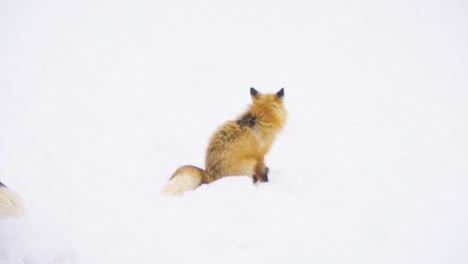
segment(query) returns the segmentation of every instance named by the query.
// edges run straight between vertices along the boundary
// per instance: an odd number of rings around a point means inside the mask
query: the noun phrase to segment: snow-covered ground
[[[0,264],[114,263],[418,263],[457,264],[468,263],[468,71],[468,4],[462,1],[181,1],[109,1],[6,1],[0,1],[0,180],[20,194],[26,207],[27,218],[0,220]],[[160,196],[159,192],[175,169],[184,164],[203,166],[205,148],[210,135],[222,122],[236,117],[250,103],[249,90],[252,86],[263,92],[274,92],[285,86],[285,103],[289,113],[288,123],[267,157],[271,182],[255,186],[248,177],[226,178],[177,198]]]

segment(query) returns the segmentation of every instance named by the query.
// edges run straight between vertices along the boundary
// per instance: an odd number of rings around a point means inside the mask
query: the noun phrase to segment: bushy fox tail
[[[200,168],[190,165],[186,165],[176,170],[164,188],[162,194],[178,196],[183,194],[187,191],[192,190],[196,188],[207,181],[210,177],[206,171]]]
[[[16,217],[20,217],[24,215],[24,210],[21,199],[19,197],[15,192],[8,188],[0,182],[0,219],[5,218]]]

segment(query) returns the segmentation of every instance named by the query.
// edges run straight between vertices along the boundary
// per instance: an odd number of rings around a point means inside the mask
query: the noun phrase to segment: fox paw
[[[267,167],[265,167],[265,173],[263,177],[263,181],[266,182],[270,181],[269,180],[268,178],[269,168]]]
[[[259,179],[259,178],[257,175],[253,175],[252,180],[253,178],[253,183],[257,183],[260,179],[262,183],[263,182],[267,182],[269,181],[268,176],[269,168],[267,167],[265,167],[265,172],[263,176]]]
[[[252,178],[254,184],[256,184],[258,181],[257,177],[255,176],[257,175],[253,175]]]

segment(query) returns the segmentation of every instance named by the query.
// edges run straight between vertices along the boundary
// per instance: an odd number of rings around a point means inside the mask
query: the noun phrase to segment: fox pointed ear
[[[279,99],[280,98],[284,96],[284,88],[281,89],[281,90],[276,93],[276,95]]]
[[[256,96],[258,93],[258,92],[255,88],[251,87],[250,90],[250,92],[251,96],[256,97]]]

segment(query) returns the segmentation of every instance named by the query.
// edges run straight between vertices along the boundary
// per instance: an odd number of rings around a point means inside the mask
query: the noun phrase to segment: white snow
[[[0,1],[0,180],[22,196],[27,215],[24,219],[0,220],[0,264],[114,263],[421,263],[460,264],[468,262],[468,103],[468,5],[462,1],[230,1],[109,1]],[[249,90],[251,86],[262,92],[274,92],[285,87],[285,103],[289,113],[288,123],[265,160],[270,169],[270,183],[254,185],[248,177],[226,178],[178,197],[161,197],[160,192],[172,173],[181,165],[203,166],[205,149],[210,135],[217,126],[241,113],[250,102]]]

